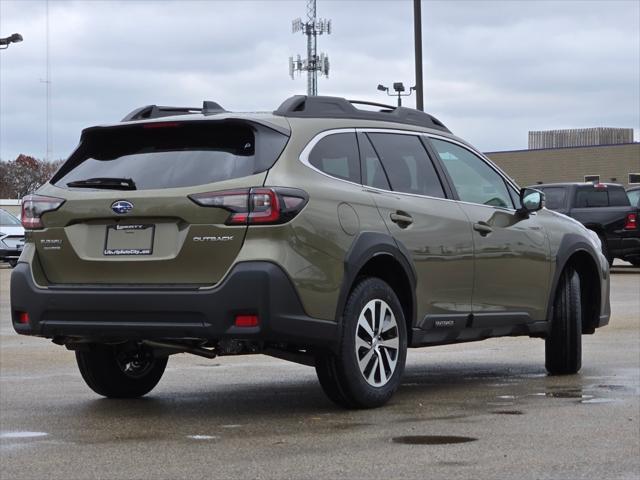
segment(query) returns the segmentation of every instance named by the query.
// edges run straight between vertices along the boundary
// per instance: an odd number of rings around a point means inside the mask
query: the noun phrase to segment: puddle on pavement
[[[561,391],[545,392],[544,395],[551,398],[574,399],[580,399],[584,400],[593,398],[595,396],[591,395],[583,394],[581,390],[576,390],[574,391]]]
[[[409,445],[436,445],[455,444],[471,442],[478,440],[477,438],[461,436],[452,436],[430,435],[411,435],[407,436],[393,437],[392,442]]]
[[[494,414],[505,415],[523,415],[524,413],[523,411],[519,410],[498,410],[490,412]]]
[[[615,400],[610,398],[592,398],[588,399],[584,399],[580,401],[580,403],[585,404],[597,404],[610,403],[615,402]]]
[[[614,391],[626,390],[627,388],[626,386],[620,385],[609,385],[601,384],[596,386],[597,388],[609,390]]]
[[[0,433],[0,439],[18,439],[39,438],[48,436],[48,433],[44,432],[19,431],[17,432],[6,432]]]
[[[187,435],[186,438],[193,440],[203,441],[210,440],[215,440],[221,437],[213,435]]]

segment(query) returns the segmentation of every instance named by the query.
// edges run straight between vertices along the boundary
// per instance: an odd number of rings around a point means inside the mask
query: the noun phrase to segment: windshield
[[[21,222],[15,217],[9,213],[4,210],[0,209],[0,225],[15,226],[20,226]]]
[[[81,144],[53,180],[54,185],[65,188],[104,188],[105,179],[111,182],[120,179],[133,185],[139,190],[194,186],[252,175],[269,169],[280,155],[289,137],[268,128],[243,122],[200,122],[165,122],[96,129],[87,131]],[[95,179],[103,179],[102,186],[96,184]]]

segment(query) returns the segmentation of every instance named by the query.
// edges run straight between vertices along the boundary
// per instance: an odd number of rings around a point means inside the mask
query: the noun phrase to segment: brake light
[[[21,312],[17,312],[18,314],[18,323],[23,324],[29,324],[30,320],[28,313],[20,311]]]
[[[594,183],[594,188],[597,189],[601,190],[603,189],[607,189],[607,185],[606,184],[598,183]]]
[[[626,220],[624,228],[626,230],[634,230],[638,228],[637,215],[636,213],[630,213],[626,215]]]
[[[64,200],[58,198],[39,195],[28,195],[22,199],[21,221],[24,229],[38,229],[44,226],[41,219],[42,215],[47,212],[57,210],[64,202]]]
[[[231,225],[261,225],[286,223],[293,218],[301,211],[308,201],[308,195],[303,190],[288,188],[267,188],[257,187],[255,188],[202,193],[189,195],[190,199],[200,206],[224,208],[231,213],[224,224]]]

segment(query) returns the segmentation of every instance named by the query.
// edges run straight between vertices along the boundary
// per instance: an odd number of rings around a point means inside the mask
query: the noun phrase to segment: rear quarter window
[[[356,183],[360,183],[360,165],[359,152],[355,133],[334,133],[326,136],[320,139],[310,152],[308,159],[309,164],[324,173],[331,176]]]

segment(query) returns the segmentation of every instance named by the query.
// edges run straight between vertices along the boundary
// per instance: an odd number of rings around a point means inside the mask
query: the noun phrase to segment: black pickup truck
[[[639,206],[631,204],[623,186],[616,184],[590,183],[556,183],[535,185],[531,187],[543,191],[545,195],[546,208],[562,213],[577,220],[590,229],[597,233],[602,243],[602,250],[611,265],[615,257],[629,262],[636,266],[640,266],[640,245]]]

